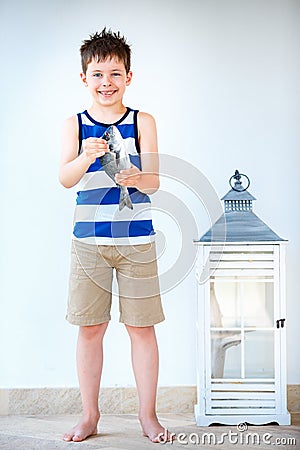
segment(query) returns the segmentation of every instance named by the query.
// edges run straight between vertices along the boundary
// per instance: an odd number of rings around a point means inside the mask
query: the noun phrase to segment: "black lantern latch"
[[[279,319],[277,320],[276,321],[276,327],[278,328],[282,327],[280,328],[284,328],[285,320],[287,319]]]

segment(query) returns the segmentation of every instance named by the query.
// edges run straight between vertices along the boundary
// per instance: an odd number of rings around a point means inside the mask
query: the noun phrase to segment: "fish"
[[[120,189],[119,210],[121,211],[125,206],[133,210],[133,205],[130,197],[129,192],[126,186],[122,186],[117,183],[115,179],[115,175],[124,169],[127,169],[131,167],[131,162],[129,156],[126,151],[123,139],[117,127],[111,124],[107,129],[102,136],[102,139],[106,140],[109,146],[109,151],[99,158],[105,172],[116,184]]]

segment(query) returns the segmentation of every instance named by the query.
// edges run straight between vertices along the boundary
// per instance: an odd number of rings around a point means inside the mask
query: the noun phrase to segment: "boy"
[[[62,436],[65,441],[81,441],[97,433],[97,426],[100,416],[98,400],[103,359],[102,342],[110,317],[112,273],[115,267],[119,290],[120,322],[124,323],[131,339],[132,362],[139,399],[139,419],[145,436],[155,443],[159,441],[158,434],[166,432],[158,421],[155,408],[158,371],[158,351],[154,325],[164,320],[159,292],[153,227],[149,211],[149,195],[159,188],[156,123],[151,115],[131,109],[123,105],[123,95],[132,78],[130,67],[131,50],[124,37],[105,29],[100,33],[95,33],[80,47],[82,67],[81,79],[93,98],[89,109],[66,120],[63,127],[62,140],[62,154],[59,178],[63,186],[69,188],[81,181],[82,185],[78,193],[75,212],[67,320],[71,323],[79,326],[77,349],[77,368],[83,407],[83,418],[72,430]],[[116,183],[128,187],[134,210],[125,207],[121,212],[118,208],[120,189],[106,174],[102,168],[99,158],[109,150],[107,143],[101,136],[111,123],[118,127],[131,160],[131,167],[116,175]]]

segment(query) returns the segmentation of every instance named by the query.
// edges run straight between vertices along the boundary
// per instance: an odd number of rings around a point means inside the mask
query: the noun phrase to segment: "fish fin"
[[[126,189],[122,189],[122,187],[120,191],[119,209],[120,211],[126,206],[131,209],[133,209],[133,207],[127,187]]]

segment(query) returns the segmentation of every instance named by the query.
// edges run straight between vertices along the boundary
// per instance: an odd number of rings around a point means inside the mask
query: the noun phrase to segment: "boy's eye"
[[[100,73],[96,73],[95,72],[94,77],[100,77],[102,75]]]
[[[116,72],[111,75],[118,77],[119,76],[121,76],[121,74]]]

